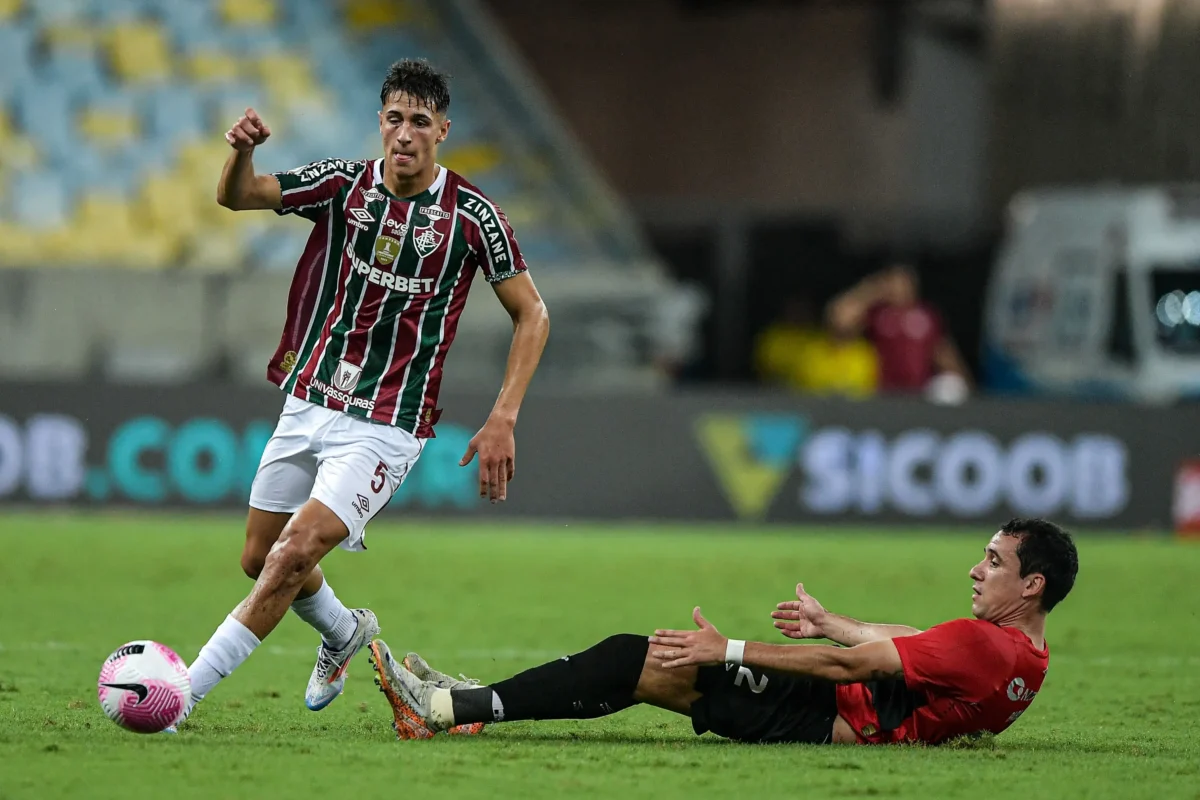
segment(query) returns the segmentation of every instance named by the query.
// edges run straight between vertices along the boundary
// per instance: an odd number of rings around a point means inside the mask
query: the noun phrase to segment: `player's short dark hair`
[[[380,94],[381,105],[386,106],[391,98],[398,93],[404,93],[415,99],[420,101],[436,112],[446,113],[450,105],[449,74],[436,70],[426,59],[403,59],[392,64],[385,77]]]
[[[1078,555],[1071,534],[1056,524],[1042,519],[1034,518],[1030,519],[1014,518],[1001,527],[1001,533],[1021,538],[1016,550],[1020,566],[1021,578],[1037,572],[1045,578],[1045,586],[1040,600],[1042,608],[1049,613],[1072,589],[1078,570]]]

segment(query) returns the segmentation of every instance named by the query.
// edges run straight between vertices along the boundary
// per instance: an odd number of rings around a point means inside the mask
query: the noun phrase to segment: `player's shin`
[[[541,665],[490,686],[466,689],[437,689],[431,697],[430,712],[436,721],[443,724],[458,725],[480,722],[551,719],[589,719],[615,713],[636,704],[633,696],[643,669],[648,648],[647,637],[634,634],[617,634],[584,651]]]

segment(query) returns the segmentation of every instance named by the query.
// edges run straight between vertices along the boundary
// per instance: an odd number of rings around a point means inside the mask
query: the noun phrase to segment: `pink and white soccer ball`
[[[183,717],[191,698],[191,685],[186,665],[180,657],[167,646],[153,641],[143,640],[127,643],[112,653],[104,662],[98,679],[98,694],[100,705],[109,718],[125,729],[139,733],[157,733],[178,723]]]

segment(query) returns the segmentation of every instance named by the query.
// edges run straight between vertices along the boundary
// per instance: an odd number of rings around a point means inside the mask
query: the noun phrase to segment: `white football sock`
[[[260,643],[259,639],[245,626],[230,615],[222,623],[200,652],[196,660],[189,668],[192,696],[189,713],[221,679],[227,676],[248,657]]]
[[[357,629],[358,619],[337,597],[326,580],[317,592],[308,598],[295,600],[291,605],[292,610],[301,618],[320,633],[326,646],[334,651],[344,648]]]

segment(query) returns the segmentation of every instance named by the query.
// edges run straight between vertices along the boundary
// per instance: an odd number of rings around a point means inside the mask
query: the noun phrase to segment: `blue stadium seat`
[[[289,272],[295,269],[297,263],[304,250],[306,237],[298,236],[296,230],[276,230],[265,232],[254,239],[249,247],[251,268],[266,271]]]
[[[48,160],[52,161],[69,156],[72,144],[73,132],[70,95],[67,88],[60,84],[44,84],[29,82],[17,88],[12,102],[13,118],[19,128],[35,138]]]
[[[207,122],[202,98],[191,86],[184,84],[170,84],[146,93],[139,107],[146,122],[146,131],[149,136],[164,139],[170,142],[199,138],[211,132],[212,126]]]
[[[37,25],[45,25],[59,22],[86,19],[89,15],[89,0],[38,0],[25,4],[28,12]]]
[[[51,54],[42,65],[36,79],[43,82],[69,87],[72,97],[85,98],[108,89],[113,85],[102,69],[95,54],[81,51],[75,52],[63,49]]]
[[[35,34],[33,29],[24,25],[0,25],[0,90],[6,98],[11,97],[17,88],[29,82],[32,76],[32,57]]]
[[[151,9],[152,4],[142,0],[90,0],[88,11],[90,17],[100,22],[108,24],[134,21],[145,17]]]
[[[13,193],[22,199],[12,210],[15,220],[23,226],[37,230],[56,228],[62,226],[70,217],[72,212],[70,196],[66,188],[63,176],[57,171],[27,172],[17,176],[13,182]]]
[[[179,2],[176,0],[158,5],[156,14],[173,37],[177,44],[182,44],[192,37],[205,35],[215,27],[215,21],[211,6],[208,2]]]
[[[290,0],[280,4],[289,24],[297,26],[309,31],[322,30],[332,30],[338,28],[338,20],[333,8],[334,4],[319,0]]]

